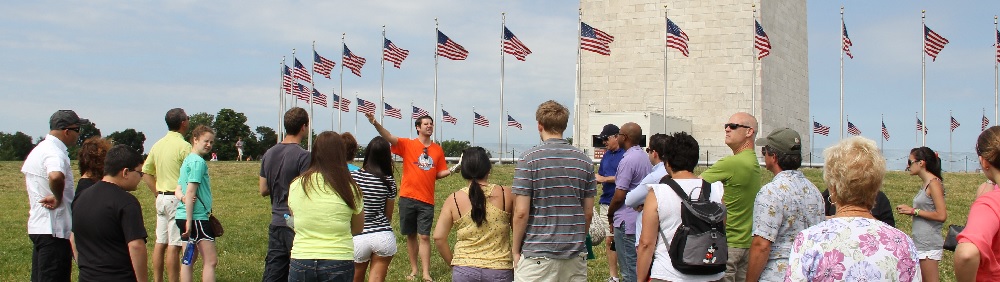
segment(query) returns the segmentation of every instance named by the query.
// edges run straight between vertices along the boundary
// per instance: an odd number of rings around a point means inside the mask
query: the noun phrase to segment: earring
[[[835,203],[832,199],[832,194],[829,194],[827,198],[828,202],[834,205],[836,205],[836,201]]]

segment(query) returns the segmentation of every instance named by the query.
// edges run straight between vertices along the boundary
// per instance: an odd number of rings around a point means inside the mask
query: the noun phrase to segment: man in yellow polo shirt
[[[150,150],[142,169],[145,174],[143,178],[147,186],[156,196],[156,241],[153,253],[153,265],[154,281],[163,282],[164,262],[166,262],[167,273],[170,282],[178,281],[180,268],[179,261],[181,248],[183,244],[180,231],[175,222],[175,215],[179,201],[174,192],[177,187],[181,163],[190,152],[192,147],[184,138],[182,134],[188,130],[188,117],[182,108],[173,108],[166,113],[165,120],[169,130],[167,134],[155,143]]]

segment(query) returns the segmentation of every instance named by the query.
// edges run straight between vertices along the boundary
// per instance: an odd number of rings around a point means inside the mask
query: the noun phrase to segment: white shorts
[[[924,251],[918,251],[917,256],[918,260],[929,259],[933,260],[940,261],[942,260],[943,252],[943,250],[939,249],[938,250]]]
[[[175,216],[180,200],[173,194],[167,195],[157,194],[156,201],[156,228],[155,232],[156,236],[156,244],[167,244],[173,246],[183,246],[185,242],[181,241],[180,230],[176,225]]]
[[[382,232],[377,232],[358,235],[353,237],[354,249],[354,262],[359,263],[368,262],[373,254],[380,257],[391,257],[397,252],[396,237],[392,231],[380,231]]]

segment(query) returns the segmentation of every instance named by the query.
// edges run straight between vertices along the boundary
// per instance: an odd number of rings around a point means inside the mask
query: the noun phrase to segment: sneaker
[[[607,282],[619,282],[619,278],[615,277],[609,277],[607,280]]]

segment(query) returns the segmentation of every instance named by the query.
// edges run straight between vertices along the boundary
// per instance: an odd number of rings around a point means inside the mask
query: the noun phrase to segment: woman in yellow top
[[[450,195],[445,201],[433,235],[438,250],[445,262],[452,266],[452,281],[513,281],[513,262],[511,250],[511,213],[514,200],[510,190],[498,185],[488,183],[487,179],[491,169],[491,163],[485,150],[480,147],[474,147],[465,150],[460,161],[462,177],[470,182],[468,186]],[[457,237],[453,255],[448,245],[448,236],[454,225]]]
[[[328,131],[320,134],[313,145],[310,168],[291,183],[289,189],[288,204],[293,216],[290,226],[295,232],[289,267],[289,281],[352,281],[354,273],[353,246],[352,236],[361,233],[364,222],[363,204],[360,190],[349,173],[346,165],[343,139],[338,133]]]

